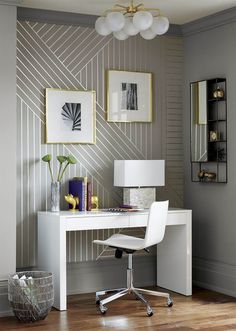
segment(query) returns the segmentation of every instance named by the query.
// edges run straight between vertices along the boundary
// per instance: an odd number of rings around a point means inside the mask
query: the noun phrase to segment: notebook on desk
[[[112,208],[109,208],[103,209],[104,211],[111,212],[136,212],[145,210],[142,208],[127,208],[116,207]]]

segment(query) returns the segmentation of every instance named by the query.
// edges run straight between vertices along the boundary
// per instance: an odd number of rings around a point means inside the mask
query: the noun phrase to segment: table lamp
[[[123,203],[127,205],[137,206],[139,208],[149,208],[152,202],[156,200],[156,191],[155,187],[165,185],[165,160],[114,160],[114,186],[123,187]]]

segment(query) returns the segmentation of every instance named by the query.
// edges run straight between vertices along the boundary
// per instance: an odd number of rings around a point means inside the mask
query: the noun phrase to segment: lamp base
[[[127,205],[133,205],[139,207],[137,208],[142,208],[147,209],[145,208],[150,208],[152,202],[156,201],[156,189],[152,187],[153,188],[147,187],[149,188],[124,188],[123,191],[123,203]]]

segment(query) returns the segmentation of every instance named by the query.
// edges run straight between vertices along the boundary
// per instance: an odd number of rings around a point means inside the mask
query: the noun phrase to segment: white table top
[[[106,216],[125,215],[145,214],[146,215],[149,211],[149,209],[145,209],[141,211],[123,212],[108,211],[105,209],[100,209],[96,211],[74,211],[67,210],[58,212],[44,211],[39,211],[38,214],[42,214],[43,215],[47,214],[62,217],[68,217],[73,218],[84,217],[88,216],[91,217]],[[192,211],[191,210],[178,208],[169,208],[168,211],[169,214],[179,212],[179,213],[188,211]]]
[[[44,211],[40,211],[39,210],[38,215],[44,215],[62,217],[69,217],[71,218],[76,217],[74,218],[83,217],[89,217],[108,216],[129,215],[136,215],[136,214],[140,215],[144,215],[148,214],[149,210],[150,209],[139,210],[141,211],[124,212],[108,211],[105,209],[97,209],[99,210],[89,211],[78,211],[62,210],[59,212]],[[188,211],[192,211],[189,209],[173,208],[169,208],[168,210],[168,214],[177,213],[182,213]]]

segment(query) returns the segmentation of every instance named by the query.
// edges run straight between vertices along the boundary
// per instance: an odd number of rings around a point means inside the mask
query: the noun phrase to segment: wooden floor
[[[52,310],[46,320],[28,324],[18,322],[14,317],[0,318],[0,331],[11,330],[26,331],[30,330],[39,331],[95,331],[109,330],[116,331],[121,330],[154,331],[175,330],[179,331],[196,330],[208,330],[215,331],[236,330],[236,299],[213,292],[201,289],[194,289],[193,297],[187,297],[176,294],[172,294],[174,301],[174,306],[171,308],[167,308],[165,299],[159,298],[149,297],[149,301],[154,311],[153,317],[147,317],[145,308],[140,301],[136,300],[130,295],[107,305],[108,309],[106,315],[101,315],[97,310],[94,300],[94,295],[90,294],[69,296],[68,310],[63,312]]]

